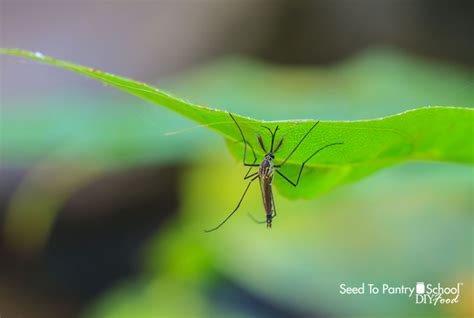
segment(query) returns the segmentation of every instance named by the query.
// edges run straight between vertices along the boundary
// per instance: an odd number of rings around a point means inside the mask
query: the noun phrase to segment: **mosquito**
[[[331,143],[318,149],[307,158],[301,165],[297,179],[293,181],[278,170],[284,166],[289,159],[315,127],[319,124],[318,120],[306,133],[280,164],[274,164],[275,154],[280,148],[284,142],[284,138],[281,138],[274,148],[276,137],[279,126],[277,126],[273,132],[269,127],[262,126],[269,131],[271,135],[271,144],[268,152],[260,134],[257,134],[257,139],[260,146],[265,153],[264,159],[260,164],[256,163],[257,159],[254,149],[251,144],[247,142],[242,130],[240,126],[232,114],[229,111],[229,115],[238,128],[244,144],[243,161],[244,166],[249,167],[249,169],[244,177],[244,180],[250,180],[235,208],[223,221],[213,228],[207,230],[204,232],[211,232],[216,230],[226,223],[239,208],[250,186],[255,180],[259,180],[263,204],[266,215],[266,221],[256,223],[266,223],[268,229],[272,227],[272,220],[277,216],[272,188],[272,184],[275,172],[294,187],[298,186],[304,166],[312,158],[321,151],[329,147],[344,144],[341,142]],[[247,145],[251,148],[254,158],[253,163],[247,163],[246,157],[247,151]],[[250,173],[253,167],[258,167],[258,171],[254,173]]]

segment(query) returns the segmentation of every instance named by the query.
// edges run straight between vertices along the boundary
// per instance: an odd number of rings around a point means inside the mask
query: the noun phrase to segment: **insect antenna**
[[[276,153],[282,145],[284,141],[284,138],[282,138],[278,144],[274,151],[274,153]]]
[[[276,133],[279,128],[279,126],[276,126],[275,130],[273,132],[269,127],[265,126],[262,126],[262,127],[267,129],[270,133],[272,138],[271,141],[271,145],[270,152],[273,152],[274,142],[276,135]]]
[[[257,137],[259,143],[261,147],[264,151],[266,154],[267,152],[266,148],[263,142],[263,140],[260,134],[258,134]]]

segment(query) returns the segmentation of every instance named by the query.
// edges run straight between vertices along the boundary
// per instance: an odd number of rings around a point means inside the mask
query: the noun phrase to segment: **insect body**
[[[260,165],[258,172],[258,178],[259,178],[263,204],[266,214],[266,219],[267,227],[271,228],[272,222],[274,215],[275,211],[274,202],[273,198],[272,185],[274,174],[274,169],[273,162],[274,156],[271,152],[265,156],[265,158]]]
[[[266,214],[266,221],[257,223],[266,223],[268,228],[272,228],[272,221],[276,216],[276,211],[272,189],[272,184],[274,177],[274,171],[285,180],[295,187],[299,184],[301,174],[306,163],[313,157],[322,150],[331,146],[344,144],[342,142],[332,143],[324,146],[318,149],[305,160],[302,164],[296,181],[293,181],[278,170],[284,165],[314,128],[318,125],[319,121],[315,123],[301,139],[282,162],[278,164],[274,164],[275,154],[280,148],[284,141],[283,137],[274,148],[277,131],[279,129],[278,125],[273,132],[270,128],[263,126],[271,133],[271,145],[269,151],[267,151],[261,135],[256,135],[260,146],[266,154],[260,165],[256,163],[257,157],[251,144],[247,142],[240,126],[235,119],[233,115],[228,113],[236,125],[241,135],[244,146],[243,160],[244,166],[248,166],[249,169],[244,177],[244,180],[250,179],[237,205],[231,213],[219,224],[215,227],[205,231],[210,232],[218,229],[238,210],[251,184],[257,179],[259,179],[263,203]],[[247,145],[251,148],[255,160],[251,163],[246,163]],[[253,167],[258,167],[258,171],[254,173],[250,173]]]

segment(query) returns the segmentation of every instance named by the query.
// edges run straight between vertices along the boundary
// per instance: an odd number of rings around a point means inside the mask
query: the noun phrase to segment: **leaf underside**
[[[415,109],[391,116],[376,119],[359,121],[321,121],[302,143],[280,171],[295,182],[301,164],[316,150],[328,144],[340,142],[344,144],[327,148],[307,162],[298,187],[294,188],[277,175],[275,179],[276,186],[284,196],[292,198],[303,197],[308,198],[317,196],[343,184],[360,179],[382,168],[408,160],[420,160],[441,161],[472,164],[474,160],[474,142],[472,137],[474,121],[474,110],[467,108],[438,106]],[[196,105],[172,96],[149,85],[86,67],[58,60],[36,53],[14,49],[0,49],[1,54],[12,55],[38,61],[72,71],[94,79],[171,110],[219,133],[225,138],[231,151],[237,158],[242,159],[243,145],[239,130],[226,111]],[[247,140],[255,150],[258,158],[257,162],[262,159],[264,153],[257,141],[257,134],[261,135],[267,148],[270,142],[270,134],[263,125],[273,129],[278,125],[277,142],[284,137],[283,145],[275,155],[275,164],[280,163],[291,151],[314,124],[316,120],[288,121],[270,122],[234,115],[242,129]],[[252,152],[248,149],[247,162],[253,162]]]

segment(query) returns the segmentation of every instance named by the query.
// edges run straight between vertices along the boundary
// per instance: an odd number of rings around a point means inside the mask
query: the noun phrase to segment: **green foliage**
[[[0,153],[4,164],[21,168],[27,167],[46,160],[54,164],[68,164],[73,163],[83,166],[99,166],[106,171],[110,171],[162,164],[190,162],[199,156],[199,151],[203,146],[219,148],[221,139],[208,129],[189,129],[189,120],[159,107],[150,107],[132,96],[128,98],[109,96],[105,94],[91,95],[86,92],[60,92],[44,97],[30,96],[8,103],[2,112]]]
[[[442,107],[429,107],[416,109],[392,116],[371,120],[345,122],[321,121],[315,130],[307,138],[286,164],[282,171],[291,178],[295,179],[301,163],[318,148],[330,143],[343,141],[344,145],[331,147],[323,151],[307,163],[299,187],[295,189],[277,176],[275,183],[283,195],[290,197],[312,197],[325,192],[339,185],[359,179],[385,167],[408,160],[432,160],[468,163],[474,163],[474,142],[471,135],[474,121],[474,110],[466,108]],[[242,155],[242,144],[239,132],[226,111],[199,106],[174,97],[148,85],[85,67],[47,57],[41,54],[13,49],[1,49],[0,53],[18,56],[57,66],[92,78],[159,105],[163,106],[221,134],[227,140],[233,154],[239,159]],[[279,137],[285,137],[284,144],[276,156],[276,163],[280,163],[315,122],[314,120],[268,122],[235,115],[247,139],[253,145],[260,160],[264,152],[257,146],[256,135],[261,134],[268,146],[270,136],[262,125],[272,128],[279,126]],[[249,153],[248,162],[253,157]]]
[[[313,66],[277,65],[247,58],[226,57],[192,69],[179,76],[175,80],[159,81],[159,87],[166,88],[175,95],[202,105],[225,105],[225,109],[234,113],[245,114],[253,118],[263,118],[267,120],[313,118],[324,120],[361,120],[381,117],[402,112],[421,105],[445,105],[461,107],[473,107],[474,95],[473,68],[438,62],[413,56],[393,49],[372,48],[363,51],[341,62],[327,66]]]

